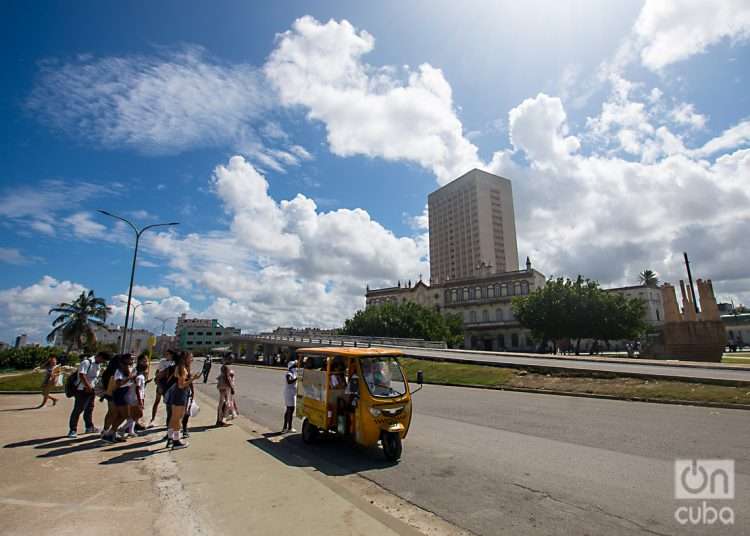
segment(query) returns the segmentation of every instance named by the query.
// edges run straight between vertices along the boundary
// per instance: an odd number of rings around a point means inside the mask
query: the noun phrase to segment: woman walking
[[[109,442],[118,442],[126,440],[117,436],[118,427],[127,419],[129,414],[128,393],[135,377],[135,373],[131,369],[133,362],[133,358],[131,354],[122,354],[118,367],[115,371],[111,381],[114,382],[112,393],[112,414],[109,428],[103,434],[102,439]]]
[[[189,396],[189,389],[191,384],[201,373],[191,374],[192,353],[188,352],[180,352],[175,359],[175,384],[171,387],[167,393],[166,400],[171,407],[171,411],[168,429],[167,447],[171,446],[174,449],[188,447],[187,443],[180,440],[180,431],[182,420],[186,410]]]
[[[219,392],[219,400],[217,408],[217,417],[216,426],[227,426],[230,424],[225,421],[226,414],[232,410],[230,406],[233,402],[232,399],[232,395],[234,388],[233,379],[230,375],[230,370],[227,364],[223,364],[220,370],[220,374],[217,378],[217,388]]]
[[[148,428],[154,427],[154,423],[159,405],[172,383],[175,363],[175,359],[177,354],[174,350],[168,349],[165,353],[165,357],[160,360],[157,367],[157,371],[154,378],[156,385],[156,393],[154,403],[152,409],[151,419],[147,427]],[[169,421],[169,417],[167,417],[167,425]],[[168,406],[165,399],[165,405]]]
[[[50,355],[44,366],[44,378],[41,386],[43,398],[39,408],[46,406],[48,400],[51,400],[54,407],[58,399],[51,395],[51,391],[55,386],[57,382],[57,379],[60,373],[60,369],[57,363],[57,359],[55,355]]]
[[[191,407],[194,403],[194,397],[195,395],[194,386],[191,382],[188,389],[188,399],[185,411],[182,420],[182,439],[186,439],[189,438],[188,425],[190,417]]]
[[[121,365],[122,356],[117,353],[109,362],[103,373],[100,376],[95,386],[95,395],[99,396],[100,402],[107,400],[107,412],[105,416],[102,431],[102,435],[108,430],[111,424],[115,411],[110,384],[116,371]]]
[[[126,397],[128,417],[125,425],[120,431],[124,437],[136,437],[136,426],[139,420],[143,416],[143,412],[145,397],[145,385],[146,383],[145,376],[147,372],[147,366],[139,357],[139,361],[136,365],[135,377],[128,387],[128,391]]]
[[[136,363],[136,384],[138,384],[139,376],[142,376],[142,382],[140,394],[136,391],[136,397],[139,403],[140,411],[140,416],[136,419],[134,429],[136,431],[142,431],[146,429],[146,425],[142,421],[145,415],[145,399],[146,385],[151,381],[150,376],[150,371],[151,365],[149,352],[145,351],[138,356]]]

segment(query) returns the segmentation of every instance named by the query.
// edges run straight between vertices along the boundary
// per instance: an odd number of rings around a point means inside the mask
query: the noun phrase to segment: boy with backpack
[[[69,378],[66,387],[66,394],[75,398],[74,405],[69,420],[69,430],[68,437],[73,438],[77,437],[77,430],[79,418],[82,412],[85,425],[85,433],[99,433],[93,422],[93,413],[95,402],[95,393],[94,388],[100,369],[100,365],[108,361],[111,357],[108,352],[99,352],[94,356],[83,359],[79,365],[77,373]]]

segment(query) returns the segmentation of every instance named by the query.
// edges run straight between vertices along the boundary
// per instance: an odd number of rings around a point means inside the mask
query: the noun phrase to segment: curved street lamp
[[[129,349],[132,344],[132,339],[137,308],[145,305],[149,305],[155,303],[151,301],[146,301],[141,303],[133,305],[132,308],[133,310],[132,315],[132,319],[130,325],[130,336],[127,345]],[[122,304],[126,303],[125,300],[120,300]]]
[[[166,322],[170,320],[180,318],[178,317],[174,317],[170,316],[165,318],[159,317],[154,317],[155,319],[160,321],[162,322],[162,326],[161,335],[165,335],[165,326]]]
[[[136,235],[136,239],[133,257],[128,294],[125,324],[125,329],[121,343],[120,353],[124,353],[125,345],[125,340],[127,335],[128,325],[132,295],[132,289],[134,281],[134,276],[136,264],[139,241],[141,236],[146,230],[162,226],[170,226],[179,225],[179,222],[175,222],[154,224],[146,226],[139,230],[135,225],[128,220],[124,218],[106,211],[99,209],[98,212],[110,217],[120,220],[126,223],[132,228]]]

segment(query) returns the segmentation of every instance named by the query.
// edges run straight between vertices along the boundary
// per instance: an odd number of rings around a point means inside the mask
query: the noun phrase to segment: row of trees
[[[450,347],[460,346],[463,341],[463,324],[461,316],[453,314],[444,315],[433,309],[410,302],[402,303],[389,303],[359,311],[350,319],[346,320],[342,331],[343,335],[409,338],[417,338],[436,341],[446,341]]]
[[[594,352],[600,341],[608,345],[609,340],[635,339],[646,330],[645,313],[645,304],[639,299],[626,297],[621,294],[606,292],[600,288],[598,283],[579,276],[576,280],[559,278],[549,280],[544,287],[536,290],[527,296],[515,298],[512,304],[513,311],[520,324],[531,331],[533,338],[545,345],[551,341],[556,351],[558,340],[576,340],[576,354],[579,353],[581,339],[594,339]]]

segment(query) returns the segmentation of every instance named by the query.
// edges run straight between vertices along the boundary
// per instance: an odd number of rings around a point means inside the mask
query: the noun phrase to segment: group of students
[[[189,437],[188,424],[191,413],[197,414],[193,382],[202,376],[206,382],[211,366],[208,357],[199,372],[192,373],[193,353],[167,350],[164,358],[159,361],[155,375],[151,378],[151,362],[146,351],[135,359],[130,353],[113,355],[108,352],[100,352],[93,356],[82,359],[74,376],[74,405],[70,415],[68,437],[76,438],[79,420],[82,414],[86,433],[100,433],[103,440],[109,442],[123,442],[129,437],[136,437],[137,432],[153,427],[160,403],[165,402],[167,417],[167,432],[165,438],[168,448],[183,448],[189,446],[185,440]],[[235,394],[235,373],[227,364],[223,364],[216,383],[219,393],[216,426],[229,426],[228,421],[239,415]],[[285,406],[283,432],[296,432],[292,425],[296,402],[297,362],[292,360],[288,365],[283,391]],[[42,407],[51,400],[54,406],[58,400],[50,393],[62,371],[54,355],[41,368],[45,374],[42,386]],[[156,386],[156,394],[148,426],[142,423],[145,411],[146,385],[154,380]],[[96,398],[107,403],[107,412],[102,429],[97,428],[92,420]]]
[[[188,422],[191,414],[197,414],[197,404],[194,399],[193,382],[202,375],[206,376],[210,366],[205,363],[201,371],[193,373],[191,369],[193,360],[193,353],[168,350],[165,357],[160,360],[154,378],[150,375],[151,364],[148,353],[144,352],[135,358],[130,353],[113,355],[108,352],[100,352],[93,356],[82,359],[66,390],[75,400],[70,416],[68,437],[77,438],[79,419],[83,415],[86,434],[100,433],[103,440],[109,442],[121,442],[143,430],[153,427],[160,402],[165,402],[167,417],[167,433],[165,437],[168,448],[184,448],[188,445],[185,439],[189,437]],[[227,426],[226,420],[239,415],[234,397],[235,391],[234,373],[227,365],[223,365],[217,381],[220,396],[216,426]],[[52,401],[54,406],[58,399],[51,394],[52,389],[60,383],[62,370],[55,356],[51,356],[40,369],[44,372],[41,407]],[[148,425],[141,423],[145,413],[146,385],[154,380],[156,386],[156,397],[152,406],[151,419]],[[92,418],[96,398],[107,403],[107,412],[102,429],[96,427]]]

